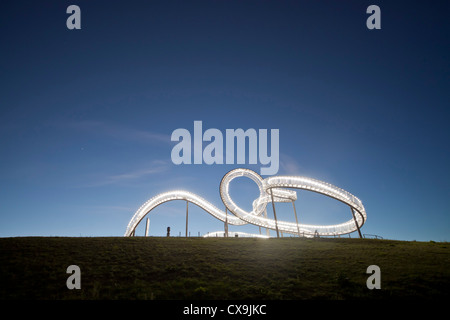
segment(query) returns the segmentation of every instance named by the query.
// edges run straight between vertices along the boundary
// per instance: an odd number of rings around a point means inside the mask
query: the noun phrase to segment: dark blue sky
[[[193,120],[202,120],[204,129],[280,129],[280,174],[298,174],[330,182],[358,196],[364,203],[369,218],[362,232],[393,239],[449,241],[450,204],[449,133],[449,51],[448,1],[205,1],[3,1],[0,8],[0,94],[0,236],[45,235],[122,235],[134,211],[149,197],[174,188],[189,189],[220,207],[219,180],[228,170],[243,166],[258,170],[260,166],[240,165],[174,165],[170,160],[172,131],[180,127],[193,131]],[[331,200],[300,191],[297,207],[304,222],[329,224],[349,220],[349,209]],[[152,235],[164,235],[168,225],[175,235],[184,230],[184,203],[171,203],[159,208],[151,215]],[[192,208],[190,227],[194,234],[223,229],[223,225],[198,209]],[[236,194],[243,206],[250,206],[256,192],[255,186],[244,181],[235,186]],[[71,3],[81,7],[81,30],[68,30],[66,9]],[[371,3],[381,7],[381,30],[368,30],[366,9]],[[280,205],[286,220],[294,220],[289,211]],[[243,227],[253,232],[258,228]]]

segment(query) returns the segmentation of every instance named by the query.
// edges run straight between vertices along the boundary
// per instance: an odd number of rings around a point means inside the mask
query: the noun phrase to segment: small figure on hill
[[[167,237],[170,237],[170,227],[167,227]]]

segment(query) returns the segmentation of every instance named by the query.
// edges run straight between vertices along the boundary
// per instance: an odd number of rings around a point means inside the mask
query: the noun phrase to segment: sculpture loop
[[[264,179],[254,171],[248,169],[238,168],[226,173],[220,182],[220,196],[225,206],[233,215],[228,214],[201,197],[188,191],[178,190],[162,193],[148,200],[135,213],[128,225],[125,236],[133,235],[138,224],[149,212],[161,204],[172,200],[184,200],[197,205],[216,218],[231,225],[238,225],[251,224],[280,232],[306,236],[333,236],[346,234],[356,231],[360,233],[360,229],[368,218],[365,209],[360,199],[348,192],[329,183],[301,176],[274,176]],[[320,225],[300,224],[296,222],[280,221],[268,218],[265,210],[268,203],[281,202],[294,202],[297,198],[297,193],[287,188],[308,190],[328,196],[344,203],[350,207],[352,215],[351,219],[340,224],[330,225]],[[239,207],[232,199],[229,193],[229,186],[231,181],[239,177],[248,177],[256,183],[261,195],[253,201],[253,209],[249,212]]]

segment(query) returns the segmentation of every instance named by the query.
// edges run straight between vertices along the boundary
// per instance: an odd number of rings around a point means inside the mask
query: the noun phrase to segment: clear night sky
[[[379,235],[389,239],[450,241],[449,70],[449,1],[265,1],[259,0],[209,1],[7,1],[0,4],[0,236],[122,236],[131,217],[141,204],[156,194],[173,189],[188,189],[220,207],[219,184],[223,175],[232,168],[245,167],[259,171],[259,165],[174,165],[170,157],[174,142],[169,141],[173,129],[185,128],[193,132],[194,120],[202,120],[204,129],[280,129],[280,174],[302,175],[329,182],[359,196],[369,216],[362,233]],[[296,206],[302,222],[322,224],[338,223],[350,219],[350,209],[336,201],[300,190]],[[168,225],[173,235],[184,234],[185,203],[179,201],[160,206],[151,215],[151,235],[165,235]],[[223,224],[191,205],[189,227],[192,235],[223,229]],[[231,192],[243,207],[249,208],[258,191],[253,183],[242,178]],[[66,9],[71,3],[81,7],[81,30],[68,30]],[[366,9],[371,3],[381,7],[381,30],[368,30]],[[290,206],[279,204],[281,219],[295,221]],[[258,232],[258,227],[229,227],[234,231]]]

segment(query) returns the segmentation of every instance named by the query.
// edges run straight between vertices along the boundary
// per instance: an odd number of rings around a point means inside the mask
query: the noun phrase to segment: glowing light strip
[[[146,201],[136,212],[129,223],[126,231],[125,236],[130,236],[140,222],[148,213],[161,204],[167,202],[175,200],[184,200],[192,203],[198,206],[216,218],[222,221],[226,219],[229,224],[236,225],[243,225],[247,223],[228,213],[227,218],[224,211],[219,209],[209,202],[196,194],[182,190],[175,190],[160,194]]]
[[[197,205],[216,218],[232,225],[243,225],[247,223],[274,230],[278,227],[280,232],[309,236],[313,235],[326,236],[342,235],[353,232],[362,227],[367,219],[367,215],[360,199],[348,192],[329,183],[305,177],[295,176],[275,176],[264,179],[252,170],[239,168],[228,172],[222,179],[220,186],[220,196],[227,209],[235,215],[227,215],[224,211],[219,209],[209,202],[195,194],[182,190],[177,190],[159,194],[145,202],[136,212],[128,224],[125,236],[131,236],[139,223],[151,210],[163,203],[175,200],[185,200]],[[272,191],[274,202],[291,202],[297,199],[297,192],[284,188],[292,188],[308,190],[331,197],[348,205],[355,214],[355,219],[352,218],[344,223],[332,225],[318,225],[300,224],[284,221],[277,221],[263,217],[263,213],[268,203],[272,201]],[[229,185],[232,180],[239,177],[246,177],[251,179],[258,185],[260,192],[259,198],[253,201],[253,210],[249,213],[234,203],[229,194]],[[354,223],[356,219],[358,226]]]

